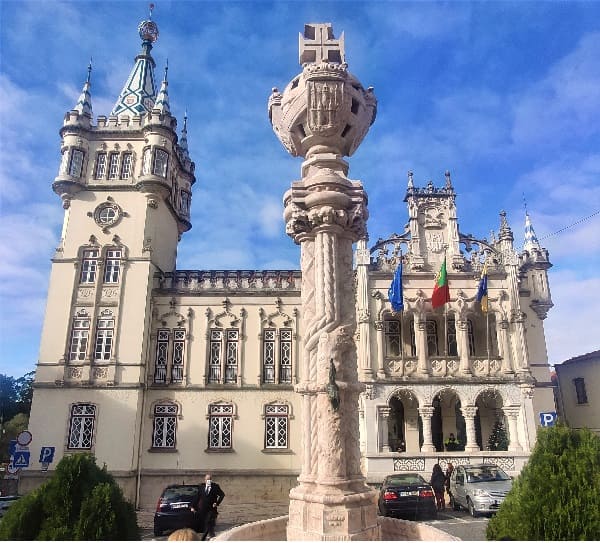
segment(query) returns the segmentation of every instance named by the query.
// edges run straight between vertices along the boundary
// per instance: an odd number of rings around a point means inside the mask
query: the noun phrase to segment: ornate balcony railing
[[[211,291],[260,291],[299,292],[301,285],[301,272],[296,270],[179,270],[174,272],[157,273],[155,277],[158,282],[158,289],[163,290],[189,293]]]

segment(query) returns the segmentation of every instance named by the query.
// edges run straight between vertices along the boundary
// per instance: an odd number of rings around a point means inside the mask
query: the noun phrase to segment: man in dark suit
[[[198,499],[192,511],[197,512],[200,519],[203,525],[203,532],[202,541],[209,537],[216,537],[214,532],[216,520],[218,513],[217,507],[223,500],[225,495],[219,485],[211,480],[211,475],[206,473],[204,484],[200,485],[200,490],[198,495]]]

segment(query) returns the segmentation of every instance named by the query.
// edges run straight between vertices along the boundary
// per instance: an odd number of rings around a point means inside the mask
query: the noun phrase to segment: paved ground
[[[272,518],[288,514],[288,504],[277,502],[264,502],[260,503],[248,503],[229,505],[223,503],[219,508],[219,514],[216,527],[216,534],[234,527],[250,522]],[[485,517],[473,518],[465,511],[455,511],[448,509],[439,513],[437,519],[424,522],[462,539],[470,541],[485,541],[485,532],[489,518]],[[138,512],[138,523],[142,529],[142,540],[164,540],[168,539],[168,533],[160,537],[153,537],[153,519],[154,511],[143,510]]]
[[[229,505],[224,502],[219,508],[219,513],[216,526],[216,534],[246,523],[272,518],[288,514],[289,504],[277,502],[245,503]],[[142,530],[142,540],[167,540],[168,533],[156,538],[153,534],[153,522],[154,510],[142,510],[138,512],[138,523]]]

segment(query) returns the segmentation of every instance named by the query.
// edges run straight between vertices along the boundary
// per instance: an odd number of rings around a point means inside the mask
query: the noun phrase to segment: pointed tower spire
[[[151,20],[153,5],[151,3],[150,17],[140,23],[138,29],[142,42],[142,50],[135,59],[135,64],[110,115],[140,115],[150,112],[153,108],[156,96],[156,89],[154,75],[155,63],[150,53],[153,44],[158,38],[159,33],[157,25]]]
[[[408,184],[407,189],[414,189],[413,171],[408,171]]]
[[[92,106],[90,90],[91,84],[92,58],[90,62],[87,69],[88,72],[87,79],[83,87],[82,91],[76,104],[72,111],[77,111],[81,115],[85,115],[91,118],[92,116]]]
[[[504,210],[500,212],[500,223],[499,238],[502,242],[504,240],[512,242],[514,238],[512,231],[508,223],[507,218],[507,214]]]
[[[189,154],[187,136],[187,109],[184,115],[184,121],[180,139],[179,140],[179,147],[184,157],[188,158]]]
[[[530,253],[533,248],[538,250],[542,247],[540,245],[529,216],[526,210],[525,217],[525,237],[523,249]]]
[[[453,188],[451,180],[451,175],[449,170],[446,170],[445,173],[445,188],[450,190],[454,189]]]
[[[167,78],[168,70],[168,59],[165,69],[164,76],[159,92],[157,96],[156,101],[153,107],[153,111],[157,111],[161,114],[170,114],[170,109],[168,91],[168,82]]]

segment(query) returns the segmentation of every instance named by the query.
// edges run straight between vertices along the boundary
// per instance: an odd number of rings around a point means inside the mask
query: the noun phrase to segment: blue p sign
[[[556,424],[557,417],[557,413],[555,412],[550,412],[542,413],[541,411],[540,416],[540,423],[542,427],[546,427],[553,426]]]
[[[52,463],[54,455],[55,449],[55,447],[45,446],[41,448],[39,463]]]

